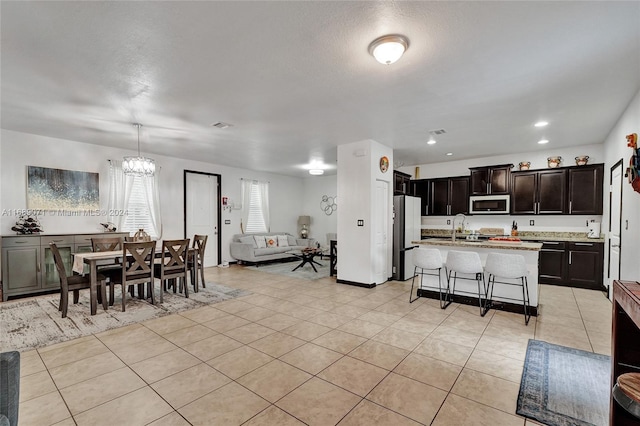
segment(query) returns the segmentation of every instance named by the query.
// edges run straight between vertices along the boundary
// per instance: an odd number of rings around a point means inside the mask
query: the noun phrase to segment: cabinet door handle
[[[617,248],[621,246],[618,244],[612,244],[611,247],[613,248]]]
[[[577,243],[573,243],[577,246],[586,246],[593,247],[593,243],[583,243],[575,242]]]
[[[573,264],[572,263],[572,251],[570,251],[569,254],[569,265]]]
[[[15,241],[15,244],[21,244],[26,243],[26,241]]]
[[[62,242],[65,240],[51,240],[54,242]]]
[[[562,243],[559,242],[555,242],[543,241],[543,244],[558,245]]]
[[[571,215],[572,211],[572,202],[570,199],[569,204],[569,212]]]

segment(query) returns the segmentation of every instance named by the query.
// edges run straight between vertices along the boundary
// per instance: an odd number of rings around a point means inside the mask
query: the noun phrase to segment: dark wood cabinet
[[[603,264],[604,244],[597,242],[592,243],[582,242],[568,243],[568,263],[567,280],[570,286],[584,288],[601,290],[603,287]]]
[[[419,180],[415,180],[411,181],[411,190],[413,195],[421,199],[421,215],[426,217],[429,213],[429,193],[430,181],[427,179],[423,179]]]
[[[394,195],[412,195],[411,188],[411,184],[410,175],[399,171],[393,171],[394,181]]]
[[[544,241],[539,254],[539,283],[562,285],[565,281],[567,270],[566,247],[566,243],[562,242]]]
[[[544,241],[539,256],[539,284],[550,284],[599,290],[603,290],[603,268],[604,244],[600,242],[562,242]]]
[[[576,215],[601,215],[603,212],[603,182],[604,164],[598,164],[591,166],[584,166],[572,167],[568,169],[568,176],[569,190],[568,188],[569,202],[568,213]]]
[[[470,195],[476,195],[499,194],[510,194],[511,170],[514,164],[508,164],[506,165],[500,165],[474,168],[470,168]]]
[[[567,196],[567,178],[566,169],[554,169],[552,170],[529,171],[515,172],[512,173],[511,210],[511,214],[566,214]]]
[[[469,205],[469,176],[462,176],[460,177],[440,178],[431,180],[429,188],[429,215],[443,216],[448,215],[455,215],[460,213],[467,214]]]

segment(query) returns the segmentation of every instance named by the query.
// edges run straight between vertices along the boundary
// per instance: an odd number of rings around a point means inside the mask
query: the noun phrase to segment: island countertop
[[[448,239],[438,238],[429,238],[410,242],[413,244],[439,246],[461,247],[474,248],[502,249],[517,250],[538,251],[542,248],[542,243],[532,242],[507,242],[483,240],[475,240],[457,239],[454,243],[449,237]]]

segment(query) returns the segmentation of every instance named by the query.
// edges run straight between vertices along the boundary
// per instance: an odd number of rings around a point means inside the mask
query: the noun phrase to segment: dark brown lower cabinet
[[[599,290],[603,290],[603,266],[604,244],[600,242],[559,242],[545,241],[539,255],[539,283]]]

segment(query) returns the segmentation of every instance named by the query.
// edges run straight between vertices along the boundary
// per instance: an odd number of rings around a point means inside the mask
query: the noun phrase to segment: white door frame
[[[622,220],[623,214],[622,210],[623,188],[623,184],[624,174],[622,169],[623,167],[623,159],[621,159],[610,168],[610,180],[609,203],[609,225],[608,229],[609,233],[608,243],[607,266],[607,287],[608,297],[611,298],[611,281],[620,278],[621,261],[622,237]],[[617,221],[619,234],[618,239],[618,254],[617,277],[611,277],[611,239],[612,227],[614,220]],[[614,172],[618,167],[620,170],[620,192],[619,197],[620,203],[618,211],[619,211],[619,217],[615,218],[612,217],[612,210],[613,196],[612,192],[613,186],[613,176]]]
[[[212,173],[189,170],[185,169],[183,175],[183,191],[184,195],[183,202],[183,210],[184,238],[188,238],[187,233],[187,173],[212,176],[215,176],[218,188],[217,195],[218,199],[217,200],[217,241],[214,242],[217,246],[217,263],[219,266],[222,262],[221,237],[222,230],[221,225],[221,219],[222,215],[221,206],[221,175]],[[212,242],[209,240],[208,244]]]

